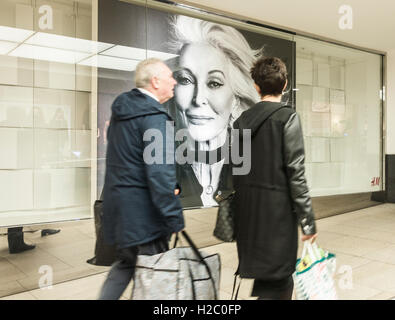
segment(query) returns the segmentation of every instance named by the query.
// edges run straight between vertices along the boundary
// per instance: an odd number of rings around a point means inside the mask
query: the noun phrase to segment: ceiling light
[[[10,53],[8,54],[11,56],[27,58],[41,60],[57,62],[74,64],[79,61],[89,56],[89,54],[79,52],[75,52],[54,48],[50,48],[30,45],[26,44],[22,44]]]
[[[18,46],[18,44],[16,43],[5,41],[0,41],[0,55],[4,55],[10,52],[10,51]]]
[[[25,40],[34,33],[34,31],[21,29],[3,26],[0,26],[0,40],[15,42],[19,43],[24,41]]]
[[[93,41],[82,39],[64,36],[53,34],[38,32],[26,41],[25,43],[29,44],[42,46],[60,49],[82,52],[94,54],[106,49],[110,48],[114,44],[110,44]]]
[[[88,66],[110,69],[128,71],[134,71],[139,61],[120,58],[101,55],[96,55],[92,57],[91,57],[80,62],[77,64]]]
[[[147,50],[147,58],[156,58],[160,59],[164,61],[169,60],[178,56],[174,54],[157,51],[151,50]]]
[[[104,55],[109,56],[118,57],[127,59],[142,60],[146,59],[146,50],[144,49],[139,48],[117,45],[113,47],[100,53],[100,55]]]

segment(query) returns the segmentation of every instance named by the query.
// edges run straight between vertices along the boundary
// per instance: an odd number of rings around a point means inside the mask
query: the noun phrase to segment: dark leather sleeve
[[[299,117],[297,113],[293,113],[287,122],[284,127],[284,157],[291,195],[293,203],[293,208],[297,215],[303,234],[307,235],[316,234],[316,227],[311,199],[305,177],[305,166],[304,168],[305,155],[302,130]]]

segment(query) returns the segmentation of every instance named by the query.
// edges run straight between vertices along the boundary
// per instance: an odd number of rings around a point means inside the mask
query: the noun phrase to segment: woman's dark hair
[[[276,57],[265,57],[256,61],[250,71],[252,77],[257,86],[260,88],[261,96],[272,95],[277,96],[282,94],[285,85],[287,80],[287,72],[286,67],[283,61]]]

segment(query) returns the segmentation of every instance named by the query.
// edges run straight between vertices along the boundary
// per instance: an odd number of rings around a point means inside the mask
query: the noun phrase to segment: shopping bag
[[[95,201],[94,206],[94,219],[96,235],[95,256],[87,261],[87,263],[99,266],[111,266],[115,262],[116,258],[116,247],[105,243],[104,240],[102,221],[103,215],[103,196],[101,195],[100,199]]]
[[[217,300],[219,287],[221,264],[219,254],[207,254],[203,250],[199,250],[184,230],[182,234],[190,247],[176,247],[166,252],[151,256],[145,255],[138,255],[134,277],[134,281],[131,299],[136,300]]]
[[[216,200],[219,205],[218,209],[217,214],[216,224],[214,229],[213,234],[216,238],[225,242],[232,242],[235,240],[234,219],[234,197],[235,193],[234,191],[224,198],[222,194],[216,196]]]
[[[337,300],[337,295],[335,286],[334,277],[336,266],[336,259],[335,255],[319,248],[316,243],[311,243],[311,241],[305,241],[301,258],[297,260],[296,266],[296,270],[293,275],[296,300]]]

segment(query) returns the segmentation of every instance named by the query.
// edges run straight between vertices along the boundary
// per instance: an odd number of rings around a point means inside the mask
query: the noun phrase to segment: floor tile
[[[37,300],[33,295],[28,292],[24,292],[22,293],[21,293],[5,297],[1,298],[0,299],[1,300]]]
[[[394,300],[395,298],[395,292],[384,292],[384,291],[374,296],[369,298],[369,300]]]
[[[331,252],[338,253],[336,252],[348,254],[356,256],[362,256],[371,252],[386,248],[392,245],[386,242],[365,239],[356,237],[349,236],[345,236],[326,243],[323,247]]]
[[[352,220],[343,222],[346,225],[348,225],[356,227],[368,228],[370,231],[375,230],[392,232],[395,231],[395,222],[390,222],[384,219],[375,218],[374,216],[368,216],[370,217],[366,217]]]
[[[369,258],[369,259],[389,264],[395,265],[395,245],[391,245],[391,246],[378,250],[376,250],[367,254],[363,255],[363,257]]]
[[[80,279],[94,275],[98,274],[102,274],[102,272],[98,272],[93,270],[88,267],[81,266],[79,267],[70,268],[66,270],[57,271],[53,272],[52,280],[54,284],[62,283],[68,281],[72,281],[76,279]],[[31,290],[35,289],[39,287],[40,279],[42,281],[50,278],[42,278],[44,276],[50,275],[46,272],[41,274],[35,274],[19,280],[17,281],[27,290]]]
[[[44,248],[45,251],[58,259],[68,265],[73,267],[86,264],[86,260],[92,257],[94,254],[95,241],[92,239],[85,240],[81,240],[76,242],[69,241],[71,242],[61,244],[57,246]],[[78,252],[78,255],[75,253]]]
[[[336,271],[337,273],[342,272],[341,270],[348,266],[352,268],[356,268],[371,262],[373,261],[370,259],[365,258],[357,256],[346,254],[337,252],[335,253],[336,257]]]
[[[11,254],[5,257],[7,260],[21,271],[27,275],[38,274],[40,267],[44,265],[48,265],[52,267],[54,271],[58,271],[68,269],[71,267],[54,256],[45,252],[37,247],[35,249],[16,254]]]
[[[0,258],[0,276],[1,274],[0,281],[0,285],[1,287],[2,283],[8,282],[26,277],[26,274],[24,273],[20,270],[18,268],[5,258]]]
[[[0,297],[4,297],[6,296],[24,292],[26,289],[19,284],[18,281],[11,281],[7,282],[3,282],[0,286]]]
[[[345,236],[350,236],[363,237],[367,232],[371,232],[372,230],[368,227],[364,227],[345,224],[333,224],[328,230],[324,230],[324,232],[329,232]],[[318,237],[321,238],[321,233],[322,233],[319,229],[318,232]]]
[[[380,290],[368,287],[358,285],[354,284],[352,288],[350,289],[339,288],[339,284],[336,284],[336,288],[337,294],[339,300],[367,300],[371,298],[380,294],[381,292]]]
[[[355,284],[383,291],[387,291],[391,292],[395,291],[395,266],[375,261],[369,263],[354,269],[353,270],[353,280],[354,284]]]
[[[93,299],[97,298],[98,293],[101,286],[105,278],[100,274],[93,276],[87,277],[77,280],[70,281],[53,286],[52,289],[37,289],[30,292],[34,297],[40,300],[66,300],[83,299],[84,296]]]

